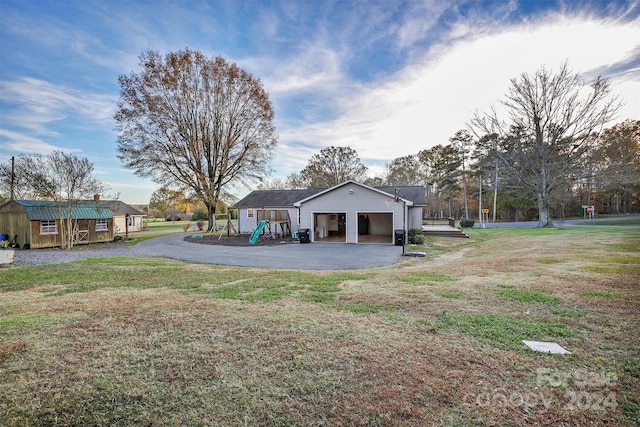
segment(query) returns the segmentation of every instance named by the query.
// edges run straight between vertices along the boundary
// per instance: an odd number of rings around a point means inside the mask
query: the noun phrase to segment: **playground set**
[[[258,210],[257,213],[258,224],[256,228],[253,232],[250,238],[250,245],[256,245],[262,235],[263,238],[276,238],[291,235],[291,222],[289,214],[287,210],[263,209],[265,210]]]
[[[258,222],[257,226],[250,236],[249,241],[251,245],[257,244],[260,238],[273,239],[290,235],[296,237],[291,231],[291,221],[287,210],[258,210]],[[222,214],[214,214],[215,221],[210,233],[219,233],[218,239],[221,239],[224,234],[228,236],[232,233],[237,235],[238,233],[231,220],[231,214],[229,212]],[[224,226],[218,226],[218,217],[226,220]],[[193,238],[202,238],[202,234],[197,234],[190,237]]]

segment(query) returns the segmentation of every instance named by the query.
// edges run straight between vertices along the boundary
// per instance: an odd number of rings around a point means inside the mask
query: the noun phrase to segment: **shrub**
[[[460,227],[465,228],[473,228],[475,223],[475,221],[473,220],[460,220]]]
[[[205,223],[206,222],[199,220],[201,221],[197,221],[196,225],[198,230],[201,231],[203,231]]]
[[[192,221],[197,221],[204,220],[204,221],[208,220],[208,215],[207,211],[206,211],[199,210],[195,211],[191,218]]]
[[[193,225],[190,223],[184,223],[182,227],[184,232],[188,231],[188,229]]]
[[[426,243],[426,237],[421,229],[417,228],[413,228],[408,230],[408,240],[409,244],[422,245]]]

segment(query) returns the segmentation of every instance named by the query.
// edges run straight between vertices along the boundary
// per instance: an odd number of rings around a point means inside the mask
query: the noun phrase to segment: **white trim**
[[[392,210],[390,211],[356,211],[355,213],[357,219],[359,215],[374,214],[384,214],[391,215],[391,233],[390,231],[391,239],[391,243],[394,244],[395,242],[395,226],[394,228],[395,220],[395,216],[396,212]],[[356,234],[356,243],[360,243],[360,235],[358,231]],[[407,233],[407,230],[404,232]]]
[[[57,225],[57,221],[55,220],[40,220],[39,234],[42,235],[47,235],[58,234]],[[50,229],[51,225],[50,223],[53,223],[53,231],[43,231],[43,229]],[[44,222],[48,223],[45,227],[43,224]]]
[[[308,201],[333,191],[339,188],[349,184],[353,184],[372,191],[378,193],[387,197],[391,197],[395,199],[395,195],[391,194],[375,188],[357,182],[352,180],[349,180],[322,191],[299,201],[294,203],[294,207],[300,207],[304,203]],[[413,202],[407,199],[399,198],[399,200],[403,200],[406,206],[413,207]]]

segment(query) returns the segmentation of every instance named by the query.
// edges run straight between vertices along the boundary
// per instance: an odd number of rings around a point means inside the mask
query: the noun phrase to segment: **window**
[[[57,224],[55,220],[44,220],[40,221],[40,234],[57,234]]]
[[[105,219],[97,219],[96,222],[96,231],[108,231],[107,222],[107,220]]]
[[[254,216],[254,209],[252,208],[248,208],[247,211],[247,217],[249,218],[253,218]]]

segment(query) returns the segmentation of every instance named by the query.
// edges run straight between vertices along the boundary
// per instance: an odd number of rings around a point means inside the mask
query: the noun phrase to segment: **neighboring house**
[[[100,200],[97,196],[94,200],[113,211],[114,219],[114,232],[117,234],[123,234],[127,232],[134,232],[143,231],[144,227],[144,218],[146,215],[129,205],[121,201],[115,200]],[[127,227],[127,222],[128,224],[128,230]]]
[[[60,219],[60,210],[63,219],[67,219],[67,203],[50,201],[34,200],[11,200],[0,207],[0,234],[7,234],[10,240],[15,239],[20,248],[42,248],[62,246],[62,236],[59,229],[64,225]],[[85,201],[72,205],[71,217],[75,220],[74,244],[81,244],[114,241],[114,228],[113,211],[96,202],[89,202]]]
[[[185,212],[183,213],[179,212],[177,213],[168,215],[166,218],[166,221],[190,221],[194,214],[194,213]]]
[[[422,227],[422,211],[426,203],[425,191],[423,186],[379,187],[372,187],[352,181],[348,181],[327,189],[291,190],[266,190],[254,191],[234,205],[239,210],[238,217],[239,232],[248,233],[255,229],[260,219],[269,219],[270,211],[286,211],[290,219],[291,232],[301,229],[310,229],[310,241],[319,241],[353,243],[378,242],[395,243],[396,230],[403,233],[405,243],[409,229]]]

